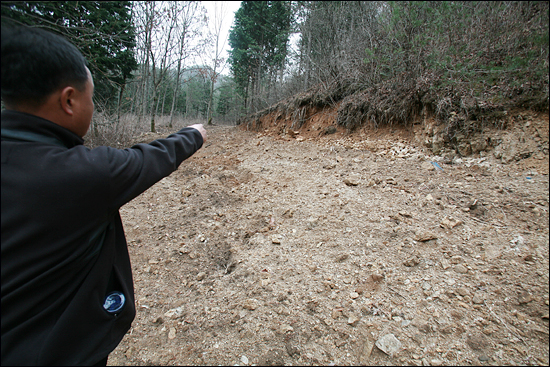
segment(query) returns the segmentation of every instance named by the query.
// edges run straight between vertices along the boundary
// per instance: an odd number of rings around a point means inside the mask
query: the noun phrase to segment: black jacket
[[[108,147],[90,149],[83,146],[83,140],[68,130],[42,118],[14,111],[1,111],[1,365],[83,365],[97,363],[116,347],[130,327],[135,315],[133,284],[130,261],[119,208],[171,173],[203,145],[201,133],[194,128],[185,128],[167,138],[121,150]],[[117,314],[109,314],[103,307],[106,295],[113,290],[121,291],[126,298],[125,307]]]

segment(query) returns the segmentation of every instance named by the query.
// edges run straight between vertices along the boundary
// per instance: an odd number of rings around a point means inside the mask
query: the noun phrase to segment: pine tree
[[[92,74],[94,78],[96,104],[99,109],[103,107],[113,110],[120,106],[120,99],[126,82],[131,76],[131,72],[137,68],[137,63],[134,56],[135,37],[131,14],[131,3],[127,1],[90,1],[84,2],[66,1],[18,2],[2,2],[1,8],[2,19],[18,24],[41,27],[62,35],[78,47],[89,63]]]
[[[289,38],[291,22],[291,12],[290,1],[243,1],[241,7],[235,14],[235,22],[229,36],[229,43],[231,47],[230,58],[231,70],[235,79],[238,93],[243,97],[247,111],[264,107],[261,101],[258,97],[263,93],[263,89],[271,83],[277,71],[283,68],[288,51],[287,47]]]

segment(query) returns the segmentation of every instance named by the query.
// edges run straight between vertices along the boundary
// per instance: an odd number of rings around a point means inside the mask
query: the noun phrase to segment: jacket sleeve
[[[109,177],[109,202],[112,210],[116,210],[139,195],[160,180],[175,171],[182,162],[191,156],[203,146],[203,139],[201,133],[193,128],[184,128],[176,133],[171,135],[164,139],[159,139],[147,144],[139,144],[127,149],[102,148],[107,149]]]

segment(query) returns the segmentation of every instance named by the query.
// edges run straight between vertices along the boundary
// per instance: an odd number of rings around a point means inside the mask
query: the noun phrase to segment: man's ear
[[[61,92],[60,96],[60,100],[59,102],[62,109],[65,113],[71,116],[74,114],[75,100],[75,95],[76,91],[74,87],[70,86],[66,86]]]

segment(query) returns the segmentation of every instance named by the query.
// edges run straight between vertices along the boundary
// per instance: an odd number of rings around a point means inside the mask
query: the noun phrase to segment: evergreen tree
[[[246,109],[250,111],[252,107],[258,108],[262,107],[260,101],[256,98],[262,93],[262,88],[269,84],[276,75],[278,70],[282,70],[288,51],[288,45],[291,23],[291,9],[289,1],[243,1],[241,7],[235,14],[235,20],[229,36],[229,43],[231,48],[229,60],[234,78],[237,85],[237,91],[244,98]],[[267,75],[268,81],[264,80]]]
[[[125,83],[131,76],[131,72],[137,68],[137,63],[134,56],[135,38],[131,15],[131,3],[127,1],[79,1],[60,1],[26,2],[17,1],[15,2],[2,2],[1,7],[2,21],[10,21],[16,24],[42,27],[64,36],[78,47],[89,62],[95,85],[95,98],[99,103],[97,108],[106,107],[112,110],[116,107],[124,89]]]
[[[231,109],[236,107],[235,102],[236,97],[235,84],[232,78],[224,76],[222,76],[220,82],[218,89],[220,93],[216,109],[217,114],[224,119],[230,114]]]
[[[183,73],[185,84],[185,105],[186,103],[185,113],[188,118],[206,118],[208,106],[208,99],[210,91],[210,86],[207,77],[208,71],[208,67],[198,66],[196,65],[189,68],[188,71]]]

